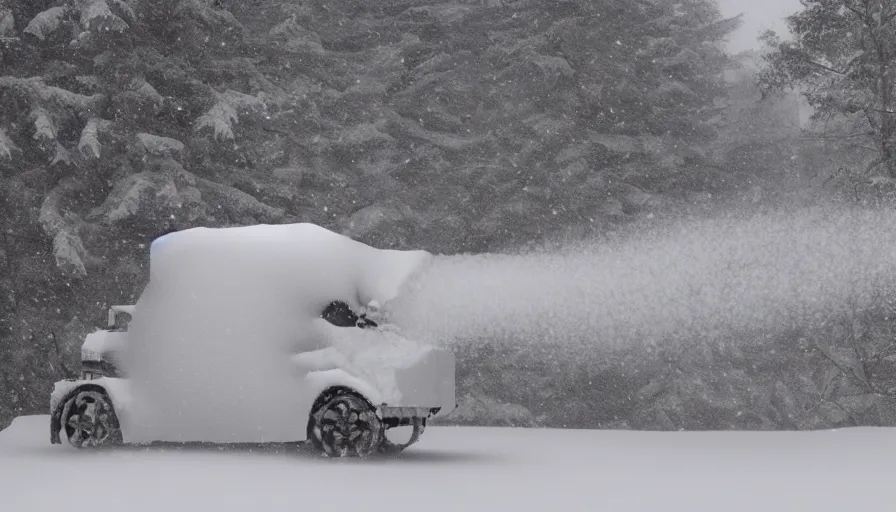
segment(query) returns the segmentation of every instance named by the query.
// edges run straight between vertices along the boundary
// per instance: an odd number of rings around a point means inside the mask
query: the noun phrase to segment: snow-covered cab
[[[83,348],[85,371],[80,380],[58,382],[51,398],[51,434],[54,444],[64,438],[78,447],[120,443],[181,442],[243,443],[308,441],[316,450],[331,456],[366,456],[376,452],[400,450],[416,441],[431,417],[451,411],[455,405],[455,363],[453,354],[424,342],[404,338],[397,326],[388,324],[388,307],[415,273],[427,265],[432,256],[424,251],[379,250],[309,223],[210,229],[196,228],[166,235],[151,244],[149,281],[138,302],[132,307],[114,307],[109,316],[126,312],[131,318],[126,332],[113,328],[90,335]]]

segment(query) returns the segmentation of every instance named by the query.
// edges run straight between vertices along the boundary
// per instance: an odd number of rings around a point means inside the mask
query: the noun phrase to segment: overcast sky
[[[786,26],[782,18],[801,9],[799,0],[718,0],[723,14],[727,16],[732,16],[743,13],[744,26],[730,37],[730,50],[736,52],[752,48],[756,48],[760,45],[756,40],[760,32],[768,28],[773,29],[780,33],[787,31]]]

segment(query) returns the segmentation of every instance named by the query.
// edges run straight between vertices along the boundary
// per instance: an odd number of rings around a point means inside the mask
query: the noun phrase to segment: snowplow
[[[87,448],[126,444],[179,443],[302,443],[329,457],[365,457],[378,453],[396,453],[417,442],[430,420],[455,408],[455,355],[430,343],[406,338],[388,319],[388,305],[433,258],[427,251],[379,250],[309,223],[222,228],[195,228],[168,234],[151,243],[149,280],[136,304],[110,307],[107,328],[88,334],[82,347],[82,371],[79,378],[57,382],[51,396],[51,443]]]

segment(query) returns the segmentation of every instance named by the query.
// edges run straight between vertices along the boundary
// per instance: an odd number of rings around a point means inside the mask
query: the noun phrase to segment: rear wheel
[[[122,443],[122,435],[118,419],[114,411],[111,401],[106,393],[94,390],[84,390],[77,393],[64,404],[64,411],[61,419],[66,437],[71,445],[77,448],[90,448],[117,445]]]
[[[382,444],[384,437],[384,427],[374,408],[367,400],[355,393],[344,389],[339,389],[325,395],[318,406],[312,411],[308,427],[308,437],[316,450],[329,457],[367,457],[377,452]]]

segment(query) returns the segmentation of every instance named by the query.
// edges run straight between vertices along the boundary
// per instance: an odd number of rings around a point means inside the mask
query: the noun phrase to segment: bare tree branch
[[[57,337],[55,331],[51,330],[50,333],[56,354],[66,378],[75,378],[77,375],[73,371],[69,369],[65,363],[64,357],[61,352]]]

